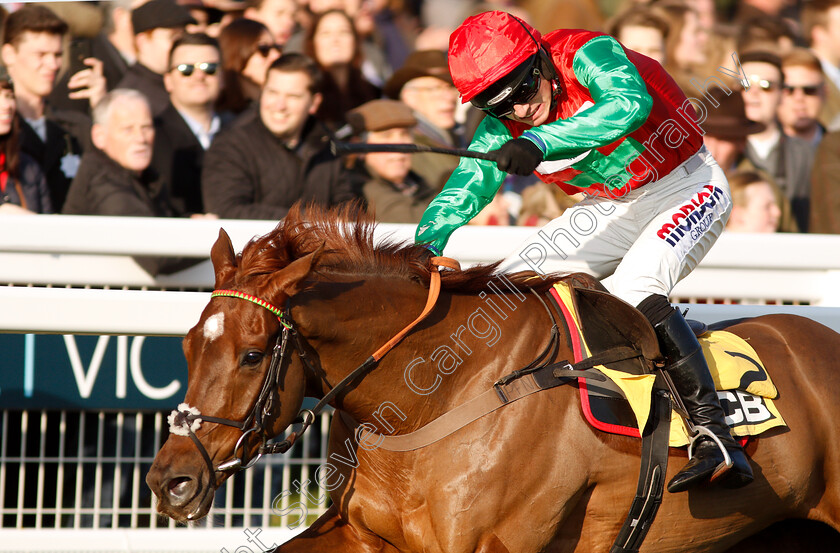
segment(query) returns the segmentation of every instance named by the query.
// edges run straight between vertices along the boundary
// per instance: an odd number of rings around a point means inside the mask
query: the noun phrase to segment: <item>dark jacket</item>
[[[147,98],[150,104],[153,117],[159,116],[167,107],[170,103],[170,99],[164,83],[163,75],[157,73],[138,62],[129,67],[116,88],[127,88],[137,90],[144,94]]]
[[[153,170],[146,170],[141,175],[123,168],[100,150],[93,148],[84,155],[76,177],[73,181],[62,212],[71,215],[135,216],[144,217],[160,217],[171,216],[173,212],[169,205],[165,189]],[[198,263],[200,259],[189,259],[166,257],[155,258],[149,257],[135,257],[136,262],[152,275],[171,273]]]
[[[177,216],[204,212],[201,190],[201,174],[205,153],[204,149],[184,119],[175,107],[171,103],[159,117],[155,118],[155,149],[152,165],[168,185],[170,202]],[[222,129],[231,118],[222,117]]]
[[[812,175],[811,208],[809,232],[827,234],[840,234],[840,130],[825,135],[817,149]]]
[[[49,190],[44,175],[36,161],[21,151],[19,163],[19,176],[16,183],[9,179],[6,185],[6,189],[0,196],[0,203],[11,203],[25,208],[35,213],[48,214],[53,213]],[[21,192],[25,201],[21,201]]]
[[[238,120],[229,128],[219,134],[206,154],[202,174],[202,188],[205,210],[223,218],[279,220],[284,217],[295,202],[301,200],[305,203],[313,202],[328,207],[353,199],[348,172],[343,168],[342,161],[330,152],[329,139],[323,126],[311,117],[305,125],[299,147],[291,151],[264,126],[258,115],[245,121]]]
[[[35,160],[39,165],[46,179],[50,194],[52,209],[57,213],[61,212],[67,192],[79,166],[82,149],[78,140],[64,128],[48,117],[46,121],[46,142],[42,141],[38,135],[25,120],[21,118],[21,134],[20,138],[21,150]]]
[[[786,135],[782,133],[779,143],[770,150],[767,159],[760,158],[748,141],[745,153],[747,158],[752,162],[755,167],[770,174],[790,203],[795,220],[800,231],[807,232],[809,228],[809,222],[811,187],[811,172],[814,161],[815,147],[811,144],[799,138]]]
[[[115,88],[122,79],[129,66],[125,59],[110,41],[105,33],[101,33],[91,38],[75,38],[69,45],[68,59],[70,60],[70,65],[57,81],[48,98],[49,103],[56,109],[65,110],[73,110],[88,114],[90,110],[89,100],[85,99],[70,100],[68,96],[69,92],[67,84],[74,73],[89,67],[82,63],[82,59],[89,57],[95,57],[103,62],[103,75],[106,80],[106,89],[109,91]]]

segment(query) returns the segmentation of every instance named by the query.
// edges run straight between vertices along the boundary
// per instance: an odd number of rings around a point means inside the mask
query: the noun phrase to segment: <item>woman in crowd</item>
[[[348,111],[380,96],[380,90],[364,78],[361,70],[362,56],[358,38],[352,19],[343,10],[329,10],[316,16],[311,28],[307,34],[304,46],[304,53],[314,59],[325,74],[323,98],[317,117],[335,129],[341,126]]]
[[[223,69],[223,85],[217,109],[220,113],[229,112],[235,114],[239,114],[248,109],[259,96],[268,68],[273,61],[280,57],[282,50],[266,26],[254,20],[239,18],[223,28],[219,36],[219,43],[222,51]]]
[[[706,65],[709,59],[708,54],[709,30],[700,25],[700,18],[697,11],[687,3],[681,0],[660,0],[652,3],[656,10],[668,19],[669,32],[666,41],[665,68],[679,83],[687,76],[696,74],[705,75]]]
[[[20,150],[20,122],[17,114],[15,97],[11,81],[4,68],[0,68],[0,214],[21,214],[52,213],[52,207],[45,177],[36,161]]]

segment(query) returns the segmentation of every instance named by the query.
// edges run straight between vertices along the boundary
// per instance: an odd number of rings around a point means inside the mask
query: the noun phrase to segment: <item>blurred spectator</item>
[[[349,177],[340,160],[330,152],[329,138],[323,125],[314,118],[322,98],[320,93],[323,77],[315,62],[302,54],[287,54],[275,61],[269,69],[259,102],[259,115],[252,118],[241,118],[216,138],[206,155],[202,175],[202,189],[205,208],[224,218],[279,220],[286,215],[290,207],[299,200],[331,206],[353,199]]]
[[[801,16],[803,33],[811,48],[820,61],[827,84],[827,94],[826,101],[819,120],[826,129],[832,130],[831,123],[840,113],[840,46],[840,0],[814,0],[804,3]]]
[[[66,24],[45,6],[27,4],[8,16],[5,20],[3,34],[2,59],[12,80],[18,113],[21,117],[21,149],[36,160],[46,177],[50,193],[51,204],[54,211],[61,211],[71,181],[77,170],[81,151],[80,140],[90,125],[83,122],[72,127],[49,108],[45,100],[52,91],[61,63],[63,37],[67,29]],[[89,94],[105,87],[101,76],[101,62],[95,62],[94,67],[99,66],[99,81],[89,83],[93,86],[85,91]]]
[[[670,30],[666,40],[665,67],[674,78],[682,82],[682,75],[690,75],[699,74],[705,77],[706,73],[704,66],[708,61],[707,48],[709,37],[709,30],[700,26],[698,12],[683,0],[659,0],[651,4],[668,19]]]
[[[420,176],[411,171],[411,154],[403,153],[380,152],[364,154],[361,168],[363,183],[361,189],[369,212],[373,213],[378,222],[417,224],[435,193]],[[366,103],[348,113],[347,120],[364,142],[372,144],[413,144],[411,129],[418,123],[409,107],[399,101],[387,99],[378,99]]]
[[[777,195],[773,184],[764,180],[759,173],[752,171],[736,172],[729,178],[729,182],[732,201],[732,210],[726,226],[726,231],[739,232],[768,233],[777,231],[779,226],[781,211],[777,201]]]
[[[825,79],[819,61],[811,51],[803,48],[796,48],[782,58],[783,80],[784,81],[782,99],[777,114],[785,134],[797,137],[817,146],[822,138],[825,129],[820,124],[818,118],[825,101]]]
[[[758,17],[745,22],[737,28],[737,35],[736,46],[738,52],[760,49],[770,49],[782,56],[788,53],[796,46],[797,36],[787,21],[779,17],[766,15]]]
[[[794,3],[790,0],[740,0],[736,5],[736,10],[734,18],[736,22],[743,23],[765,16],[782,17],[785,13],[786,8]]]
[[[840,234],[840,130],[826,133],[818,147],[812,172],[811,191],[811,207],[809,223],[809,232],[827,234]]]
[[[186,25],[195,23],[188,10],[171,0],[151,0],[133,9],[131,18],[135,36],[135,44],[137,55],[137,62],[130,67],[117,87],[138,90],[146,96],[152,109],[153,116],[159,116],[169,104],[169,96],[163,82],[163,74],[167,72],[168,55],[174,42],[184,31]]]
[[[268,29],[278,44],[282,46],[286,44],[296,29],[296,13],[298,9],[297,0],[246,0],[247,6],[244,12],[244,17],[264,24]]]
[[[728,175],[743,171],[757,172],[778,191],[778,187],[772,177],[764,171],[760,171],[745,155],[747,137],[765,131],[766,125],[747,118],[742,95],[736,90],[728,92],[721,88],[713,88],[706,98],[707,117],[701,124],[704,131],[704,144]],[[777,202],[781,209],[780,230],[787,232],[798,232],[799,228],[793,216],[789,201],[779,192]]]
[[[366,79],[378,87],[382,87],[395,68],[402,65],[411,51],[418,29],[417,18],[408,14],[404,8],[401,0],[312,0],[302,3],[299,13],[302,17],[305,35],[311,31],[315,19],[328,11],[341,10],[352,19],[361,52],[361,70]],[[304,51],[304,36],[297,35],[288,43],[289,51]]]
[[[223,28],[219,36],[223,65],[223,86],[217,108],[220,113],[240,114],[256,103],[259,97],[261,88],[265,81],[267,69],[282,54],[282,46],[276,43],[270,31],[261,23],[248,19],[237,19]]]
[[[728,173],[732,172],[744,159],[747,136],[766,130],[766,125],[750,119],[746,115],[744,100],[738,90],[733,91],[717,87],[709,92],[704,101],[707,115],[701,125],[705,133],[703,137],[704,144],[723,170]]]
[[[469,0],[422,0],[420,14],[421,18],[421,24],[424,28],[431,29],[437,28],[446,30],[448,35],[465,19],[472,14],[477,2]]]
[[[492,201],[481,210],[478,215],[469,221],[467,225],[490,226],[512,226],[516,224],[516,220],[511,213],[511,204],[501,188],[497,192]]]
[[[198,34],[202,33],[212,37],[218,37],[222,27],[222,22],[225,15],[225,11],[216,6],[211,2],[204,0],[177,0],[178,4],[188,9],[190,15],[195,21],[195,23],[186,25],[185,32],[192,34]]]
[[[523,8],[530,16],[530,22],[537,28],[541,30],[558,29],[562,28],[575,29],[601,30],[604,26],[603,8],[605,3],[594,0],[524,0],[516,4]]]
[[[62,213],[80,215],[141,216],[173,216],[165,189],[154,171],[149,168],[153,151],[154,131],[150,106],[143,94],[133,89],[116,89],[107,94],[94,108],[91,135],[94,148],[86,152],[78,173],[71,187]],[[201,260],[165,257],[157,258],[134,258],[150,275],[165,274],[185,268]]]
[[[221,88],[221,57],[218,41],[205,34],[191,34],[187,33],[176,40],[169,55],[169,69],[164,76],[164,83],[170,96],[171,103],[155,121],[155,148],[153,165],[169,186],[170,200],[176,215],[180,215],[203,212],[200,180],[205,152],[222,126],[230,120],[229,115],[225,120],[214,110]]]
[[[330,10],[315,17],[312,27],[307,34],[303,52],[316,61],[324,74],[323,99],[316,116],[334,129],[342,125],[348,111],[380,96],[380,90],[365,79],[361,71],[362,56],[352,19],[342,10]]]
[[[344,11],[352,17],[361,45],[363,60],[361,69],[366,78],[380,89],[392,74],[394,69],[402,66],[413,49],[410,44],[414,44],[419,30],[419,21],[417,17],[410,15],[404,7],[401,0],[346,0]],[[354,14],[352,6],[354,3],[359,5]]]
[[[606,32],[617,39],[624,46],[658,61],[662,65],[666,64],[665,52],[667,39],[669,35],[669,23],[656,9],[645,5],[632,5],[629,9],[622,12],[607,23]]]
[[[5,68],[0,67],[0,214],[20,214],[53,213],[46,180],[37,162],[21,151],[19,142],[20,130],[20,122],[16,112],[14,92],[11,81]]]
[[[776,115],[782,98],[782,71],[780,58],[773,53],[760,51],[746,52],[740,56],[742,68],[750,86],[742,91],[747,117],[766,125],[766,130],[749,136],[747,140],[746,156],[755,167],[769,173],[791,204],[798,228],[807,233],[810,190],[810,175],[815,150],[814,146],[799,138],[788,136],[782,131]]]
[[[560,216],[569,207],[575,203],[570,197],[563,194],[563,204],[558,199],[557,192],[561,192],[558,187],[539,181],[525,188],[521,194],[521,204],[517,224],[521,226],[536,226],[541,227]]]
[[[445,53],[437,50],[426,50],[413,52],[403,66],[395,72],[385,85],[384,92],[389,98],[401,100],[412,109],[419,122],[414,134],[415,142],[422,145],[464,148],[468,141],[464,134],[463,126],[456,123],[455,115],[459,97],[457,89],[453,86]],[[424,153],[415,155],[412,164],[412,169],[420,175],[434,189],[439,191],[460,161],[458,157],[441,154]]]
[[[102,71],[105,81],[105,88],[101,94],[116,87],[129,67],[136,62],[136,54],[134,44],[134,35],[131,19],[131,7],[135,0],[113,0],[99,3],[104,22],[100,32],[91,38],[77,37],[70,41],[66,58],[68,62],[67,70],[61,73],[52,92],[48,98],[49,104],[55,109],[75,110],[86,114],[90,114],[91,104],[87,99],[71,99],[69,81],[79,71],[91,65],[85,62],[89,57],[102,61]]]

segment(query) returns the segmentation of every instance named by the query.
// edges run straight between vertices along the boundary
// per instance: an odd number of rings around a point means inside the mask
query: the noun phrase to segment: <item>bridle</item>
[[[283,311],[264,299],[236,290],[216,289],[211,294],[211,298],[228,297],[243,299],[266,309],[276,316],[281,328],[273,349],[269,367],[254,405],[244,420],[236,421],[225,418],[204,415],[196,408],[183,403],[168,416],[171,434],[188,436],[199,450],[208,468],[212,486],[217,486],[216,472],[240,471],[253,466],[263,455],[283,453],[289,450],[314,421],[326,405],[363,374],[375,367],[384,355],[400,342],[415,326],[425,319],[434,307],[441,288],[439,267],[460,269],[457,261],[442,257],[432,257],[431,262],[431,274],[428,298],[424,309],[416,319],[393,337],[328,391],[313,408],[301,410],[294,422],[301,422],[301,430],[292,432],[283,441],[269,443],[264,422],[274,414],[275,405],[274,392],[279,384],[280,368],[288,362],[293,348],[303,362],[304,367],[314,372],[307,358],[294,322],[291,316],[289,301]],[[205,447],[195,433],[204,421],[237,428],[242,432],[233,449],[232,458],[214,467],[212,460]],[[245,462],[247,439],[252,433],[262,437],[262,442],[255,457]],[[242,456],[236,456],[241,446]]]

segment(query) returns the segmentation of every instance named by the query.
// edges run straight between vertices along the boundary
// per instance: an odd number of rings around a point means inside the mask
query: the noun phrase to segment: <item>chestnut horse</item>
[[[398,435],[411,432],[491,388],[497,379],[532,362],[549,345],[551,320],[537,296],[549,285],[532,275],[510,275],[504,288],[493,265],[441,271],[441,293],[429,316],[350,386],[329,399],[336,410],[329,436],[330,453],[356,462],[337,464],[317,475],[334,504],[305,532],[279,547],[279,552],[432,552],[436,553],[585,552],[609,551],[634,495],[639,471],[639,440],[597,432],[583,418],[576,383],[541,391],[485,415],[429,445],[408,451],[387,451],[363,442],[347,421],[354,420],[379,433]],[[158,511],[179,521],[199,519],[209,511],[216,488],[235,470],[256,457],[262,437],[280,436],[296,418],[305,396],[320,398],[416,318],[426,303],[431,276],[428,250],[414,245],[374,244],[372,222],[363,219],[348,230],[338,213],[293,211],[273,232],[249,242],[238,256],[223,230],[211,251],[217,289],[234,291],[213,297],[183,342],[190,375],[185,401],[202,419],[178,414],[173,424],[191,426],[195,433],[171,434],[157,455],[146,481],[158,498]],[[730,490],[710,485],[679,494],[666,494],[641,551],[661,552],[723,552],[777,522],[792,519],[819,520],[833,538],[840,527],[840,336],[823,325],[797,316],[771,315],[742,321],[727,329],[748,340],[764,361],[781,395],[776,402],[789,428],[755,439],[746,447],[757,479],[744,489]],[[572,358],[570,339],[563,331],[550,361]],[[672,450],[667,479],[685,463],[685,452]],[[278,340],[285,324],[297,333],[295,341]],[[256,431],[243,437],[243,429],[257,421]],[[282,348],[281,361],[272,353]]]

